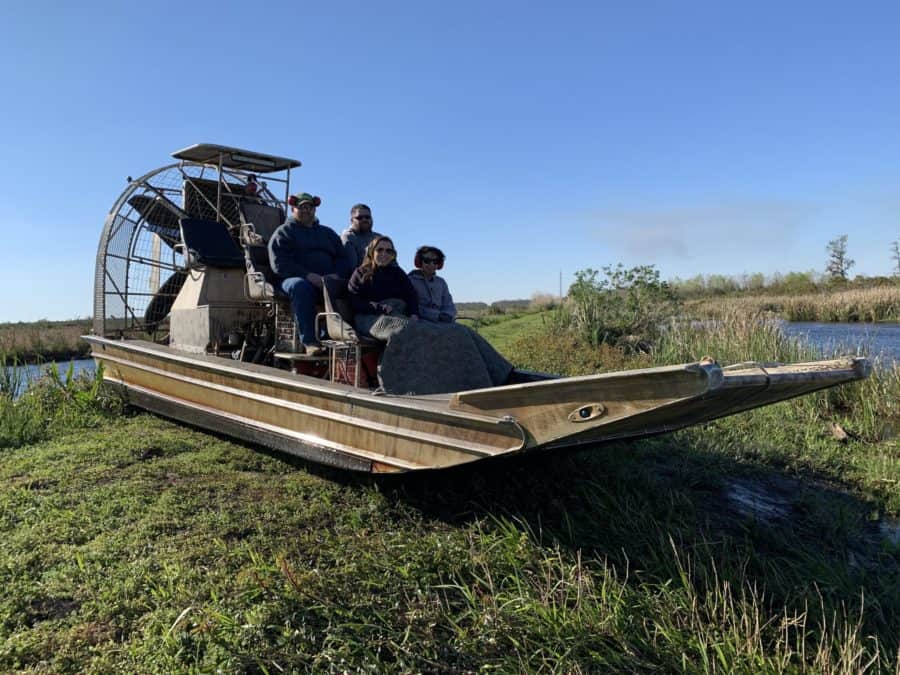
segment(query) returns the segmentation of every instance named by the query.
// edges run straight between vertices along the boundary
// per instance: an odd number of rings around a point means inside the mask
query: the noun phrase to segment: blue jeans
[[[316,287],[304,278],[292,277],[282,280],[281,289],[289,296],[297,323],[300,340],[304,345],[318,345],[318,337],[315,330],[316,303],[321,296],[321,290]]]

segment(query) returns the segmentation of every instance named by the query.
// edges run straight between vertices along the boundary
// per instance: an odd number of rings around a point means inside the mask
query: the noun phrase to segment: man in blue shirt
[[[320,198],[304,192],[291,196],[288,201],[293,215],[273,233],[268,245],[270,262],[273,271],[281,280],[281,288],[290,298],[297,323],[300,340],[307,354],[318,355],[324,353],[315,331],[315,306],[322,295],[323,277],[332,273],[347,278],[351,272],[349,260],[339,237],[333,230],[320,224],[316,216],[316,208],[321,202]]]

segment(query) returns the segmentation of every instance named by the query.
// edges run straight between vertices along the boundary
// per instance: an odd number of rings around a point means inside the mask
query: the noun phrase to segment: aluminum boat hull
[[[131,404],[174,419],[317,462],[357,471],[384,473],[447,468],[486,458],[659,434],[868,376],[870,365],[866,359],[851,358],[792,365],[748,365],[724,368],[712,361],[570,378],[547,378],[525,383],[445,395],[417,396],[374,395],[371,391],[258,365],[208,355],[187,353],[142,340],[121,340],[88,336],[95,362],[103,365],[104,381],[121,388]]]

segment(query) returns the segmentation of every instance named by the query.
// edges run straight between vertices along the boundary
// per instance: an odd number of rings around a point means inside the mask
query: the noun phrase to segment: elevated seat
[[[245,264],[244,256],[238,245],[232,237],[223,223],[206,219],[189,217],[179,219],[179,226],[183,243],[176,247],[183,247],[183,253],[187,267],[193,269],[201,269],[206,267],[233,268],[243,268]]]
[[[268,252],[268,242],[274,232],[284,221],[284,213],[281,208],[266,204],[243,202],[239,205],[240,223],[240,241],[243,248],[247,272],[244,286],[246,299],[264,303],[273,301],[278,297],[285,297],[278,287],[278,280],[271,268]]]
[[[299,341],[296,322],[288,296],[280,289],[279,279],[272,269],[268,252],[268,242],[275,230],[284,222],[285,216],[282,208],[253,200],[243,200],[238,203],[238,212],[240,219],[240,241],[243,251],[246,273],[244,279],[244,294],[247,299],[271,307],[275,322],[275,339],[277,351],[285,353],[298,353],[303,351]]]
[[[196,177],[186,177],[183,183],[183,198],[184,210],[188,216],[198,218],[217,219],[226,223],[229,227],[236,228],[239,222],[238,207],[243,190],[243,186],[237,183],[213,180]]]
[[[384,346],[381,341],[358,333],[353,326],[353,313],[347,295],[348,280],[332,275],[323,278],[323,291],[325,311],[318,314],[316,318],[317,332],[323,321],[327,337],[322,342],[330,352],[330,377],[332,382],[342,382],[360,387],[361,374],[365,376],[367,386],[374,386],[377,382],[375,371],[377,360],[366,359],[367,355],[377,355]]]

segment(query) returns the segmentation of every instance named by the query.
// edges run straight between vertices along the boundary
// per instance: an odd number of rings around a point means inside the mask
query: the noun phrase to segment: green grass
[[[490,315],[474,320],[463,320],[462,323],[473,327],[499,351],[506,354],[511,350],[513,343],[525,336],[533,335],[541,331],[546,325],[552,314],[552,310],[526,312],[500,315]]]
[[[899,514],[900,449],[894,437],[870,427],[865,415],[887,421],[897,383],[881,377],[868,393],[820,394],[639,443],[612,444],[576,453],[502,461],[408,479],[368,480],[305,465],[144,414],[108,416],[115,406],[62,377],[42,395],[57,403],[44,434],[0,451],[0,672],[477,672],[896,672],[900,666],[900,548],[879,533],[880,517]],[[585,353],[569,344],[561,368],[651,364],[655,355],[624,356],[608,348]],[[531,332],[508,347],[514,359],[550,358],[540,314],[510,319]],[[726,344],[724,334],[674,338],[664,358]],[[775,517],[749,511],[731,497],[739,487],[771,499],[779,507]],[[776,335],[748,335],[731,326],[731,340],[754,340],[752,349],[782,349]],[[853,433],[848,443],[837,443],[827,430],[837,420]],[[750,349],[749,343],[730,346],[736,355]]]
[[[672,670],[774,672],[821,663],[827,671],[854,672],[865,656],[888,669],[895,654],[900,587],[898,551],[885,547],[865,526],[866,504],[811,486],[797,498],[799,517],[773,526],[739,516],[720,503],[724,476],[768,479],[707,449],[697,450],[690,434],[639,444],[613,446],[568,457],[508,463],[399,483],[350,482],[298,468],[285,460],[141,414],[6,454],[0,467],[0,524],[5,544],[0,555],[0,668],[13,671],[49,663],[57,670],[168,672],[185,670],[237,672],[374,668],[406,671],[455,672],[489,666],[505,671]],[[880,635],[877,649],[866,636]]]
[[[41,377],[32,382],[27,381],[24,368],[20,366],[12,358],[12,365],[7,367],[0,365],[0,451],[6,448],[14,448],[50,437],[56,432],[82,427],[97,426],[105,419],[121,412],[123,402],[102,386],[102,369],[98,369],[93,376],[74,377],[74,365],[70,363],[66,371],[62,374],[54,362]],[[5,360],[0,351],[0,364]]]
[[[721,452],[730,452],[737,460],[753,456],[764,465],[802,470],[836,482],[850,482],[871,497],[884,501],[895,514],[900,510],[900,462],[896,437],[900,431],[900,365],[877,367],[872,376],[863,382],[828,390],[721,420],[694,434],[700,444],[710,443]],[[574,375],[696,361],[709,354],[723,365],[747,361],[801,362],[817,358],[806,346],[785,336],[778,326],[759,315],[738,313],[722,317],[716,322],[698,325],[685,322],[673,323],[649,353],[624,354],[619,350],[602,346],[594,350],[574,338],[570,332],[548,325],[543,333],[530,335],[513,342],[507,354],[517,366],[533,370]],[[849,444],[836,443],[830,431],[835,423],[850,434]]]

